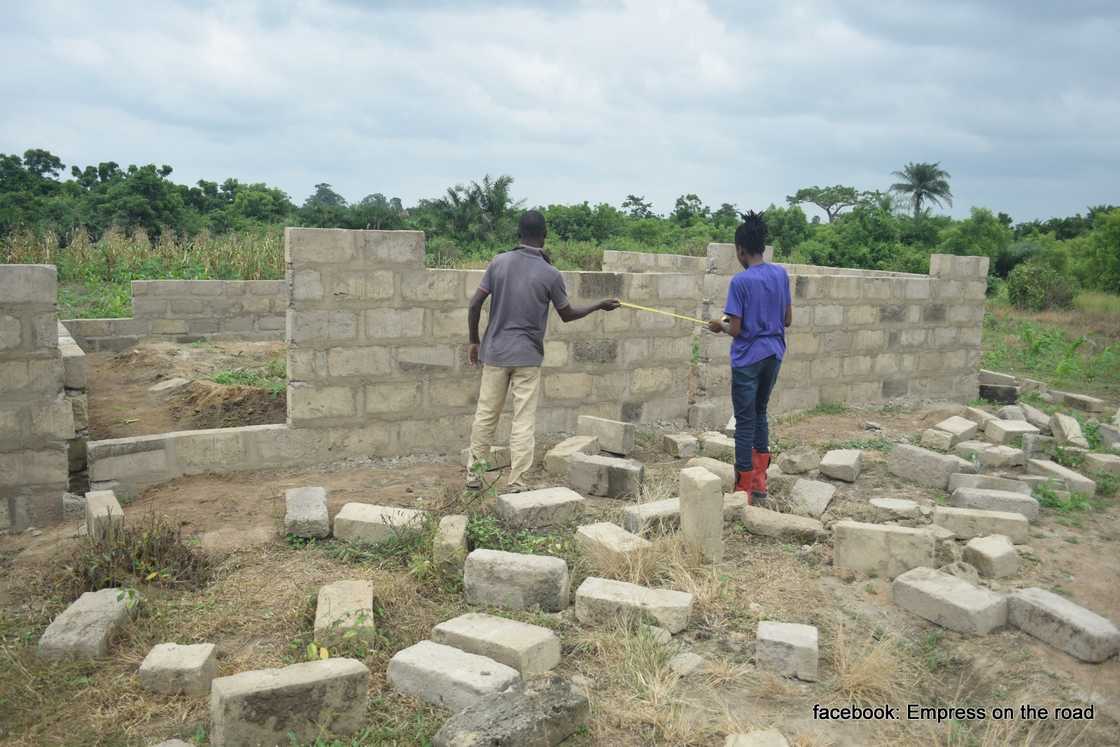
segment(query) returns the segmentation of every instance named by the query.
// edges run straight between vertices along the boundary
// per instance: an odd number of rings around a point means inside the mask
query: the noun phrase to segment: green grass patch
[[[237,385],[265,389],[274,397],[284,392],[287,385],[286,358],[278,356],[270,359],[263,368],[240,368],[217,372],[209,378],[216,383],[226,385]]]
[[[854,439],[843,441],[834,441],[826,443],[824,449],[847,449],[870,450],[885,452],[891,451],[894,447],[895,443],[883,437],[872,437],[864,439]]]
[[[1039,485],[1034,490],[1034,495],[1042,507],[1064,514],[1082,513],[1103,508],[1101,503],[1078,493],[1069,493],[1067,497],[1061,496],[1052,488],[1047,485]]]
[[[806,416],[829,415],[838,415],[847,413],[850,409],[846,404],[840,403],[821,403],[806,411]]]
[[[540,554],[574,559],[580,555],[571,532],[544,533],[525,530],[511,530],[501,525],[497,518],[488,514],[469,514],[467,527],[468,545],[471,549],[491,549],[524,554]]]

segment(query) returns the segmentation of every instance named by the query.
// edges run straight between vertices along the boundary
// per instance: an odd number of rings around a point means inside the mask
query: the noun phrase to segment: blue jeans
[[[735,418],[735,440],[736,450],[735,469],[741,472],[752,470],[752,450],[769,453],[767,409],[769,399],[782,361],[773,355],[749,366],[741,368],[732,368],[732,399]]]

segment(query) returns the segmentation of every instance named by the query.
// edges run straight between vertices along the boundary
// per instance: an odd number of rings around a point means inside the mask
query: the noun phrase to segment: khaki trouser
[[[539,397],[540,379],[540,367],[503,367],[484,365],[476,412],[471,435],[471,464],[489,459],[500,416],[505,404],[507,392],[513,395],[513,414],[510,441],[511,469],[509,483],[517,482],[532,468],[535,445],[535,417]]]

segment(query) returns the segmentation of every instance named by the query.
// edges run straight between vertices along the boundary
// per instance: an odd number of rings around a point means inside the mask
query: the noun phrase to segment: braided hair
[[[764,252],[767,236],[767,229],[764,217],[764,212],[756,212],[750,210],[741,214],[743,222],[737,228],[735,234],[735,245],[750,255],[760,255]]]

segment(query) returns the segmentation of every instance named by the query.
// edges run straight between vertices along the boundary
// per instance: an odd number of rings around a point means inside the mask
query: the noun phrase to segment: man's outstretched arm
[[[575,307],[568,305],[557,309],[557,312],[562,321],[566,323],[581,319],[596,311],[611,311],[619,308],[620,304],[619,299],[605,299],[595,304],[581,307]]]

